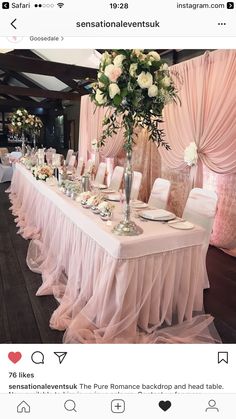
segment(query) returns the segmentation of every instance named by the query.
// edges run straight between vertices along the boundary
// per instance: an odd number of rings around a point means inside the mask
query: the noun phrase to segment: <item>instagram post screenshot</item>
[[[74,417],[89,419],[93,417],[138,419],[149,418],[201,419],[206,418],[235,419],[236,373],[236,23],[235,2],[210,0],[196,1],[158,0],[113,2],[109,0],[79,2],[74,0],[54,1],[0,1],[0,366],[0,386],[1,416],[5,419],[55,417],[59,419]]]

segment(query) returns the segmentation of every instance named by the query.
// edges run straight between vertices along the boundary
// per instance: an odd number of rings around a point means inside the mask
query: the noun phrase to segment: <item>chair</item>
[[[215,216],[217,207],[217,203],[218,199],[217,194],[213,191],[205,189],[197,188],[193,188],[190,193],[185,206],[183,214],[183,218],[194,224],[200,225],[206,230],[207,234],[207,240],[209,245],[209,243]]]
[[[215,216],[217,209],[217,203],[218,199],[217,194],[213,191],[208,190],[199,188],[195,188],[191,190],[191,191],[187,200],[183,214],[183,218],[192,223],[200,226],[204,228],[206,232],[205,241],[204,248],[203,246],[204,257],[206,257],[207,252],[209,245]],[[207,274],[207,270],[205,273],[205,288],[209,288],[209,283]]]
[[[157,178],[154,183],[152,189],[151,193],[149,198],[148,205],[151,206],[162,209],[166,209],[166,208],[168,201],[170,192],[171,182],[168,180],[160,178]]]
[[[69,149],[67,153],[66,160],[65,161],[65,165],[68,166],[69,164],[70,159],[74,152],[74,150],[73,149]]]
[[[138,198],[140,188],[142,180],[142,173],[135,171],[133,173],[133,179],[131,191],[131,199],[133,200],[137,200]]]
[[[52,159],[51,163],[53,167],[59,167],[63,165],[63,160],[64,158],[62,154],[56,153],[52,153],[51,157]]]
[[[52,159],[54,154],[56,154],[56,149],[49,147],[51,148],[47,149],[45,155],[46,153],[46,158],[47,164],[52,164]]]
[[[120,166],[116,166],[113,172],[109,186],[109,188],[115,190],[115,191],[119,191],[123,177],[124,172],[124,168]]]
[[[84,173],[90,173],[90,175],[92,171],[94,166],[94,161],[91,159],[89,159],[86,164],[85,166]]]
[[[83,171],[84,161],[83,157],[82,157],[78,159],[78,162],[76,170],[76,175],[80,177],[81,176]]]
[[[73,169],[75,167],[76,159],[76,155],[72,155],[69,160],[68,167],[69,168]]]
[[[4,147],[0,147],[0,157],[5,154],[8,154],[9,153],[8,148]]]
[[[0,183],[9,182],[11,181],[13,173],[13,168],[10,166],[6,166],[2,164],[0,164]]]
[[[104,184],[105,177],[107,168],[107,164],[103,162],[101,162],[98,167],[98,168],[94,182],[94,184],[100,185],[98,184]]]

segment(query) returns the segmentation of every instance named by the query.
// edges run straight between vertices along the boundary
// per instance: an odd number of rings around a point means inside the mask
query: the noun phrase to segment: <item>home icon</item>
[[[30,413],[30,406],[24,401],[22,401],[17,407],[17,413]]]

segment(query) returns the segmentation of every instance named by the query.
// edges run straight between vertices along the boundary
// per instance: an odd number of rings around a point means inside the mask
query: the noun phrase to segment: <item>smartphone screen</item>
[[[110,419],[114,417],[143,418],[234,418],[236,351],[236,85],[235,2],[221,2],[139,1],[110,2],[106,0],[81,2],[72,1],[36,3],[30,2],[0,2],[0,343],[1,374],[0,385],[1,412],[5,419],[55,417],[62,419],[70,417]]]

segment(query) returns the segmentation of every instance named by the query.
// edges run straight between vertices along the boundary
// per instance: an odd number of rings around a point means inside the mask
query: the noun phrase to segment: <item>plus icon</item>
[[[111,406],[111,411],[114,413],[124,413],[125,411],[125,401],[121,399],[114,399],[113,401],[112,399]]]

